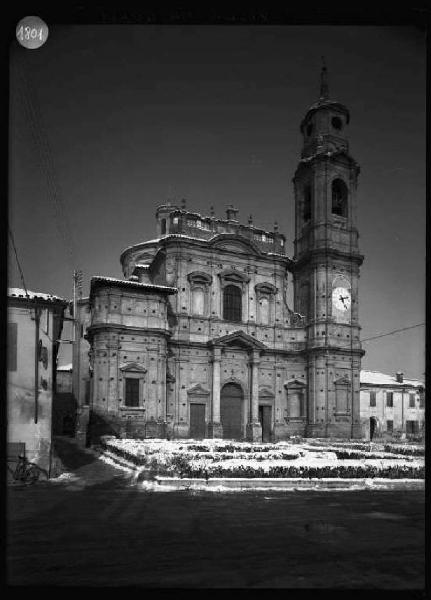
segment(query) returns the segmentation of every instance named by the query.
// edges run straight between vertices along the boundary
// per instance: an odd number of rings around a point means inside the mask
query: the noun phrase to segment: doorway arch
[[[222,388],[220,396],[220,412],[221,422],[223,429],[223,439],[234,439],[238,440],[243,439],[243,392],[241,386],[235,383],[227,383]]]
[[[376,433],[377,429],[377,421],[375,417],[370,417],[370,441],[372,440]]]

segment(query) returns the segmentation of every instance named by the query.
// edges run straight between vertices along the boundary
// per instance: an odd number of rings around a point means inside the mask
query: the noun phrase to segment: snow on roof
[[[403,378],[403,382],[401,383],[397,381],[395,376],[393,376],[383,373],[375,371],[361,370],[360,377],[360,384],[377,385],[384,385],[392,387],[397,387],[409,385],[412,386],[417,387],[421,386],[424,387],[424,383],[419,380]]]
[[[93,276],[91,279],[91,288],[96,283],[111,283],[123,286],[144,289],[152,290],[170,293],[177,293],[177,288],[163,285],[143,283],[128,280],[124,280],[111,277],[97,276]]]
[[[18,288],[8,288],[8,297],[13,297],[27,299],[27,297],[30,299],[41,299],[46,301],[57,302],[63,302],[67,303],[68,300],[58,296],[51,294],[44,293],[27,290],[27,295],[24,289]]]
[[[68,372],[72,372],[73,369],[72,364],[73,363],[69,363],[67,364],[58,366],[57,369],[57,371]]]

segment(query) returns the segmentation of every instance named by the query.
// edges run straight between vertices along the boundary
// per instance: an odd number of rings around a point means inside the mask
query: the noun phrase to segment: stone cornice
[[[329,257],[338,260],[351,261],[355,263],[359,266],[363,263],[364,256],[358,253],[357,254],[353,254],[336,249],[332,247],[325,248],[318,248],[307,250],[299,259],[294,259],[291,267],[292,273],[298,270],[308,263],[318,262],[324,258]]]

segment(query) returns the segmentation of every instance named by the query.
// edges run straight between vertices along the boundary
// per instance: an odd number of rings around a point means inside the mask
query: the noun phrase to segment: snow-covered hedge
[[[109,438],[102,440],[102,444],[111,452],[132,462],[155,474],[198,478],[203,477],[341,477],[348,478],[352,477],[424,478],[424,459],[390,452],[368,452],[363,449],[355,450],[351,446],[331,445],[310,446],[307,442],[293,445],[286,442],[280,442],[276,444],[256,444],[245,442],[234,442],[219,440],[187,441],[149,440],[133,440]],[[400,446],[394,446],[394,451],[399,452]]]
[[[292,478],[297,477],[310,478],[321,477],[340,478],[371,478],[375,477],[397,479],[419,479],[424,478],[424,467],[415,465],[393,465],[381,466],[365,464],[357,465],[324,465],[320,466],[306,465],[296,465],[276,463],[252,464],[247,463],[232,465],[225,463],[207,463],[198,461],[185,463],[178,469],[181,477],[200,478],[216,477],[277,478]]]
[[[387,452],[390,452],[407,456],[424,456],[425,452],[425,447],[422,445],[397,444],[385,444],[383,449]]]

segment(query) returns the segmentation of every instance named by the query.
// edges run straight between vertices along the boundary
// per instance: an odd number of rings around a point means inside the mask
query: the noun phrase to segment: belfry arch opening
[[[336,178],[332,183],[332,214],[346,218],[347,218],[348,214],[348,189],[345,183],[342,179]]]

